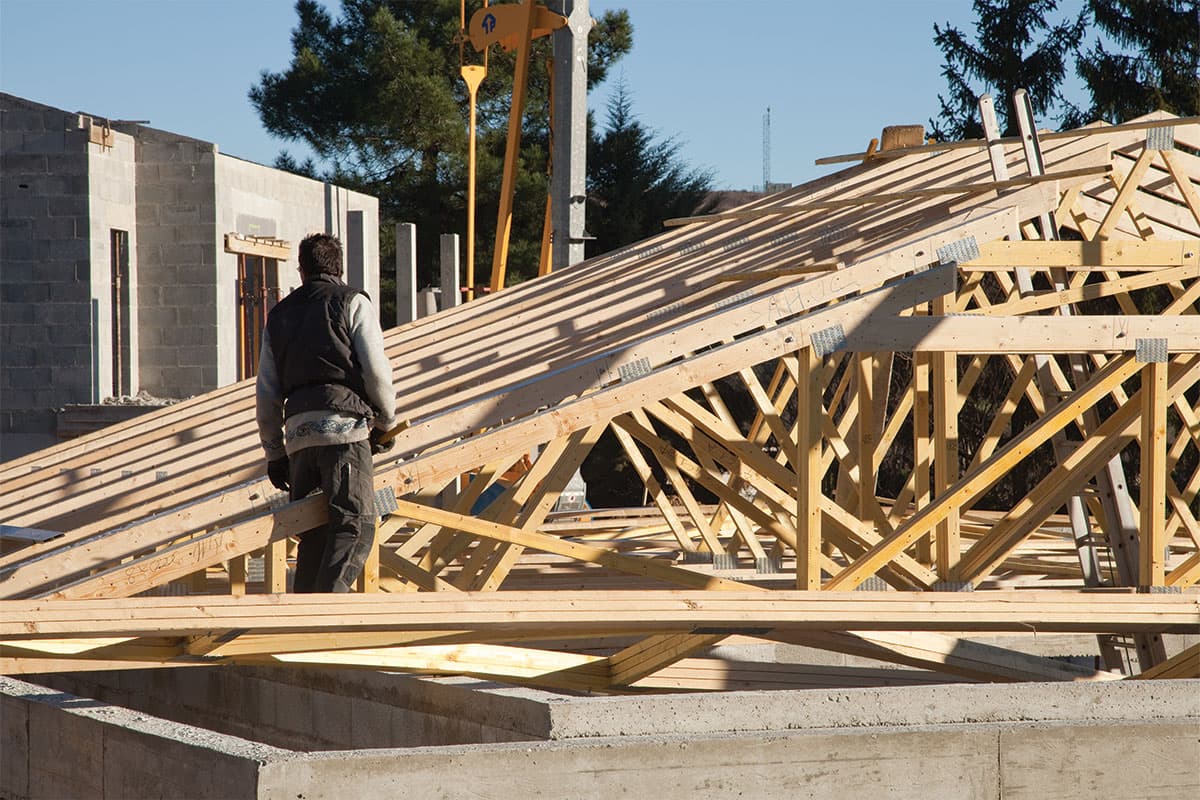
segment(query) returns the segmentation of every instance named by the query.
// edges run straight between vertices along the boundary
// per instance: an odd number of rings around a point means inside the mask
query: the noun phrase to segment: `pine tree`
[[[1086,52],[1077,52],[1076,67],[1090,95],[1090,105],[1083,109],[1073,108],[1067,118],[1067,124],[1078,125],[1100,119],[1116,124],[1160,108],[1184,117],[1200,114],[1200,0],[1090,0],[1083,15],[1089,17],[1103,38],[1097,38]]]
[[[1086,23],[1080,20],[1051,25],[1050,17],[1057,8],[1057,0],[974,0],[973,5],[976,19],[974,44],[955,27],[934,25],[934,41],[941,50],[945,59],[942,72],[948,83],[948,96],[939,95],[940,117],[929,122],[932,134],[940,140],[978,138],[984,134],[978,120],[977,103],[980,94],[991,93],[996,99],[997,112],[1004,135],[1016,134],[1017,127],[1009,106],[1014,91],[1023,88],[1028,92],[1036,114],[1042,116],[1062,102],[1061,88],[1071,47],[1082,35]]]
[[[659,139],[635,117],[631,95],[623,81],[609,99],[605,129],[589,143],[588,229],[595,237],[588,256],[611,250],[661,232],[663,219],[705,212],[712,187],[712,176],[709,171],[691,168],[680,159],[680,142],[673,137]]]
[[[276,161],[278,167],[329,180],[377,196],[380,200],[382,263],[389,264],[392,223],[409,221],[418,225],[418,282],[428,286],[437,274],[438,234],[463,230],[465,217],[467,93],[459,74],[459,0],[343,0],[337,19],[318,0],[297,0],[298,23],[292,34],[292,61],[282,72],[264,72],[248,94],[266,130],[282,139],[308,143],[319,162],[300,164],[285,152]],[[533,44],[508,270],[516,280],[536,273],[547,181],[548,122],[547,118],[549,38],[544,36]],[[490,265],[515,57],[493,48],[479,94],[476,265]],[[610,66],[632,48],[632,28],[626,11],[610,11],[603,14],[589,35],[589,87],[602,82]],[[468,62],[477,63],[482,59],[467,45]]]

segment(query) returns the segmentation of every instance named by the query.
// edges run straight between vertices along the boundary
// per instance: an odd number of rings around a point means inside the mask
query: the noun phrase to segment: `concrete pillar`
[[[440,286],[441,290],[440,307],[442,311],[459,305],[461,301],[459,259],[459,236],[455,234],[442,234],[440,238]]]
[[[397,223],[395,227],[396,247],[396,324],[401,325],[417,319],[416,286],[416,225],[411,223]]]
[[[568,18],[568,25],[552,33],[552,41],[555,79],[553,103],[554,133],[553,171],[551,181],[553,243],[551,265],[556,270],[581,261],[584,257],[587,125],[587,39],[592,23],[587,0],[547,0],[549,9]]]
[[[346,264],[346,283],[351,286],[362,289],[373,295],[370,287],[367,283],[367,274],[365,261],[364,240],[364,216],[361,210],[347,211],[346,220],[346,235],[344,245]]]

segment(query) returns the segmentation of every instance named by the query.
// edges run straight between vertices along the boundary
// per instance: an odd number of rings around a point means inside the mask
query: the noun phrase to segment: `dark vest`
[[[352,346],[349,322],[349,304],[355,296],[364,293],[330,276],[322,275],[307,281],[279,302],[270,312],[266,326],[283,392],[285,419],[306,411],[330,410],[370,417],[376,414],[368,402],[360,365]]]

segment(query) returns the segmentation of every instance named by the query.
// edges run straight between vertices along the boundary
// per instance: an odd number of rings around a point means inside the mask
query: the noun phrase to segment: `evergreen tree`
[[[662,222],[669,218],[702,213],[711,206],[712,175],[709,171],[691,168],[680,159],[680,143],[673,137],[659,139],[634,116],[631,94],[622,81],[609,99],[605,129],[589,141],[588,228],[596,240],[588,243],[589,256],[608,251],[662,232]]]
[[[1182,116],[1200,115],[1200,0],[1090,0],[1081,17],[1091,19],[1098,33],[1110,40],[1108,45],[1098,37],[1086,52],[1077,52],[1076,67],[1090,95],[1090,105],[1084,109],[1072,108],[1066,119],[1067,125],[1076,126],[1100,119],[1117,123],[1160,109]]]
[[[996,108],[1003,135],[1014,135],[1018,128],[1009,107],[1014,91],[1022,88],[1028,91],[1035,113],[1042,116],[1062,101],[1060,88],[1071,48],[1082,36],[1086,24],[1081,20],[1051,25],[1050,17],[1057,8],[1057,0],[973,0],[976,21],[974,44],[955,27],[934,25],[935,40],[945,59],[942,70],[949,87],[948,96],[939,95],[940,117],[930,121],[931,132],[939,140],[981,138],[983,134],[978,118],[977,104],[980,94],[991,93],[996,100]]]

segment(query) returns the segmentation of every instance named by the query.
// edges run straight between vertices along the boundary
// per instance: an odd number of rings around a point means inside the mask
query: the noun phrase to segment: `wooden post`
[[[929,426],[930,420],[930,377],[931,357],[928,353],[916,352],[913,356],[913,374],[912,381],[913,401],[914,505],[918,512],[930,503],[930,463],[932,452]],[[923,564],[930,565],[934,564],[933,541],[934,533],[923,536],[918,542],[916,558]]]
[[[396,324],[401,325],[417,319],[416,249],[416,226],[411,223],[397,223],[395,227],[395,235],[396,253],[395,257],[396,275]]]
[[[357,590],[364,593],[374,593],[380,591],[380,555],[379,524],[377,519],[371,547],[362,571],[356,583]]]
[[[934,428],[935,445],[934,468],[935,496],[940,497],[957,480],[959,471],[958,417],[959,403],[956,358],[954,351],[933,354]],[[958,508],[949,511],[945,518],[935,528],[936,566],[939,577],[947,581],[960,559],[960,522]],[[933,313],[941,317],[953,310],[954,295],[944,295],[935,299]]]
[[[874,518],[872,509],[875,498],[875,483],[876,473],[875,454],[874,353],[858,353],[853,358],[853,363],[856,369],[858,422],[856,442],[858,451],[857,456],[859,470],[858,493],[858,518],[865,522]]]
[[[797,503],[797,545],[796,552],[797,588],[803,590],[816,590],[821,588],[821,493],[822,469],[822,386],[813,384],[820,367],[820,359],[812,347],[808,347],[789,357],[797,359],[795,373],[797,377],[797,452],[794,460],[798,480]]]
[[[227,571],[229,579],[229,586],[230,594],[236,596],[242,596],[246,594],[247,565],[247,555],[240,555],[228,560],[227,565]]]
[[[287,589],[286,577],[287,567],[287,539],[281,539],[270,542],[264,549],[264,591],[271,594],[285,593]]]
[[[1166,484],[1167,368],[1164,345],[1163,352],[1164,360],[1149,361],[1142,369],[1142,397],[1140,442],[1141,489],[1139,504],[1141,533],[1139,551],[1139,586],[1163,586],[1165,582],[1165,552],[1167,544],[1165,525]]]

